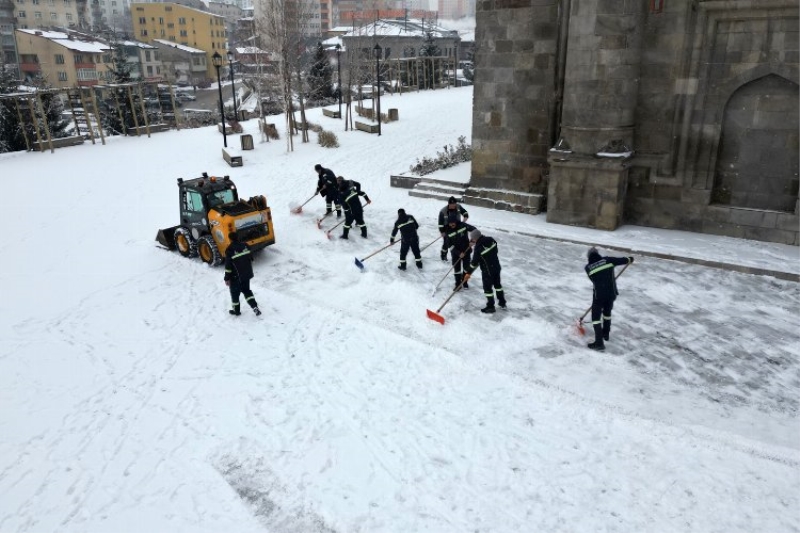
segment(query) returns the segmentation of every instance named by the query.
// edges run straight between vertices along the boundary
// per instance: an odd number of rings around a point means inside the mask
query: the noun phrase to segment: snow
[[[438,310],[454,285],[435,243],[424,252],[424,270],[397,271],[397,246],[366,260],[363,274],[353,263],[387,244],[398,207],[416,216],[423,245],[434,240],[441,201],[413,197],[389,184],[390,175],[404,174],[416,160],[471,134],[472,87],[382,97],[382,109],[398,108],[400,121],[382,124],[382,136],[344,130],[343,122],[309,110],[309,119],[338,135],[339,149],[294,140],[295,151],[287,152],[281,117],[267,117],[281,130],[281,140],[261,143],[255,119],[241,124],[257,141],[240,168],[228,168],[221,159],[222,137],[214,127],[107,140],[43,153],[13,153],[0,156],[5,196],[4,264],[0,270],[0,530],[4,532],[454,532],[800,532],[798,283],[692,263],[711,261],[793,274],[800,272],[797,247],[633,226],[610,232],[548,224],[544,217],[467,206],[470,222],[498,240],[509,309],[487,317],[478,277],[443,308],[444,326],[427,319],[425,309]],[[156,230],[178,224],[176,179],[198,177],[203,171],[232,177],[244,197],[265,193],[272,208],[277,242],[256,258],[253,288],[264,314],[231,318],[223,271],[157,247]],[[634,252],[637,261],[620,278],[611,339],[605,353],[590,352],[572,326],[591,301],[591,286],[583,271],[588,244]],[[327,239],[314,223],[325,207],[318,195],[296,216],[288,208],[309,199],[316,185],[315,162],[360,182],[373,203],[364,209],[370,238]],[[467,181],[468,165],[446,171],[451,181]],[[227,144],[238,149],[240,139],[230,134]]]

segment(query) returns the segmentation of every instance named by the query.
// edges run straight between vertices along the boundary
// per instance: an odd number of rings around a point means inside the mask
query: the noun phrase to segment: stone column
[[[644,27],[645,1],[617,0],[572,0],[565,77],[564,99],[558,152],[552,151],[548,160],[551,166],[548,194],[548,221],[609,229],[614,229],[621,223],[627,177],[626,160],[632,155],[636,106],[638,93],[642,34]]]

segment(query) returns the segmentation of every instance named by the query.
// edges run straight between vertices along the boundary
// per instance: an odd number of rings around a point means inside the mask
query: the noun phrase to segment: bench
[[[332,118],[341,118],[340,116],[340,112],[337,110],[331,110],[324,108],[323,107],[322,113],[323,111],[323,115]]]
[[[140,126],[138,127],[129,127],[127,130],[128,135],[148,135],[148,126]],[[149,133],[156,133],[170,130],[169,124],[159,123],[161,124],[153,124],[149,125]]]
[[[356,106],[356,111],[359,116],[371,119],[375,118],[374,117],[374,113],[372,109],[359,106]]]
[[[223,148],[222,153],[224,160],[232,167],[243,166],[243,161],[242,157],[236,149],[230,148]]]
[[[380,127],[376,124],[371,124],[363,123],[355,120],[355,128],[359,130],[364,131],[368,133],[378,133]]]
[[[80,135],[76,135],[67,137],[52,139],[52,146],[54,149],[63,147],[79,145],[84,143],[84,137]],[[43,151],[50,148],[50,143],[44,140],[41,144],[37,141],[32,142],[32,150],[37,151]]]

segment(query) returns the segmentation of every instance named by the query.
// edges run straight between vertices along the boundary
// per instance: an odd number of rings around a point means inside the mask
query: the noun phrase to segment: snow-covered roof
[[[54,43],[62,46],[68,49],[80,52],[100,53],[112,50],[110,46],[104,43],[97,41],[84,41],[71,38],[69,34],[63,32],[53,31],[47,31],[35,29],[20,29],[17,31],[46,39]]]
[[[120,44],[127,46],[132,46],[144,49],[153,49],[157,48],[147,43],[137,41],[125,40],[120,42],[122,43]]]
[[[267,54],[268,52],[264,50],[257,47],[238,47],[235,49],[237,54]]]
[[[420,19],[380,19],[366,25],[358,27],[347,32],[341,37],[376,36],[381,36],[385,37],[396,36],[408,36],[425,37],[429,32],[436,38],[444,38],[458,36],[457,30],[450,30],[427,21],[423,21]]]
[[[155,39],[152,41],[163,45],[168,46],[173,48],[191,53],[200,53],[204,54],[207,53],[203,50],[198,49],[185,45],[165,40]]]

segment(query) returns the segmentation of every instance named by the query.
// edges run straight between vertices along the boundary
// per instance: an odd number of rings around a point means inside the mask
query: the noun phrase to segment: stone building
[[[798,0],[481,0],[477,2],[472,175],[465,202],[535,213],[546,210],[548,222],[613,230],[623,223],[710,233],[798,245],[798,115]]]

